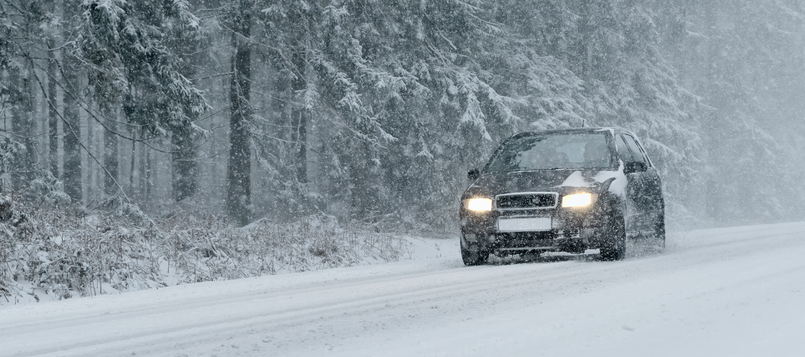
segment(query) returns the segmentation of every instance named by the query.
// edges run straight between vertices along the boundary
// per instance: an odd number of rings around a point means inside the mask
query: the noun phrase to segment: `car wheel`
[[[485,250],[481,250],[476,244],[471,244],[466,249],[462,244],[461,249],[461,254],[463,262],[466,266],[470,266],[481,265],[485,264],[489,256],[489,252]]]
[[[611,220],[607,227],[603,244],[600,248],[600,255],[603,260],[612,261],[621,260],[625,258],[626,248],[626,236],[624,218],[622,217],[616,217],[611,219]]]
[[[659,216],[658,220],[655,223],[655,232],[654,236],[655,244],[660,251],[664,249],[666,244],[666,238],[665,225],[664,214]]]

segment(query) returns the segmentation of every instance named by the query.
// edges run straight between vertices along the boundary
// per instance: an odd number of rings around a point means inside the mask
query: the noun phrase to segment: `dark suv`
[[[600,257],[606,260],[619,260],[625,258],[626,238],[653,240],[662,248],[665,242],[664,205],[661,184],[657,171],[633,133],[616,128],[582,128],[574,129],[519,133],[502,143],[482,170],[472,169],[468,175],[471,183],[462,196],[460,210],[462,259],[466,265],[484,264],[490,254],[503,255],[557,251],[582,254],[588,249],[600,249]]]

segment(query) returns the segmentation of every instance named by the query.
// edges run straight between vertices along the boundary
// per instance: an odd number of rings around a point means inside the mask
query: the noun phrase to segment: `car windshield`
[[[487,168],[486,172],[501,172],[554,169],[589,169],[610,167],[611,157],[605,133],[567,133],[563,134],[556,134],[528,136],[509,141],[505,145],[493,158]]]

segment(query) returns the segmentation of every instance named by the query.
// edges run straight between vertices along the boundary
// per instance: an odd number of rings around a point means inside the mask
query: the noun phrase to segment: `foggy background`
[[[803,205],[805,86],[805,4],[799,0],[678,1],[506,0],[428,1],[334,0],[330,1],[184,0],[0,0],[0,103],[3,189],[18,199],[43,200],[60,206],[69,200],[94,208],[115,196],[129,199],[152,217],[164,217],[176,211],[230,215],[242,224],[264,217],[279,223],[316,215],[335,216],[341,223],[358,222],[384,229],[456,230],[458,197],[466,186],[466,170],[482,166],[499,142],[520,131],[586,126],[618,126],[637,133],[663,178],[669,227],[678,228],[801,220]]]

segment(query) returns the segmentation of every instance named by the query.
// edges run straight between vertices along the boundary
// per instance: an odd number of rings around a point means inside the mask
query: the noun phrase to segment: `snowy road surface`
[[[621,263],[584,260],[462,267],[455,242],[443,243],[444,257],[398,263],[190,285],[116,295],[0,308],[0,356],[8,356],[358,356],[583,356],[805,356],[805,223],[783,224],[697,231],[670,235],[666,252],[659,255],[633,255]]]

